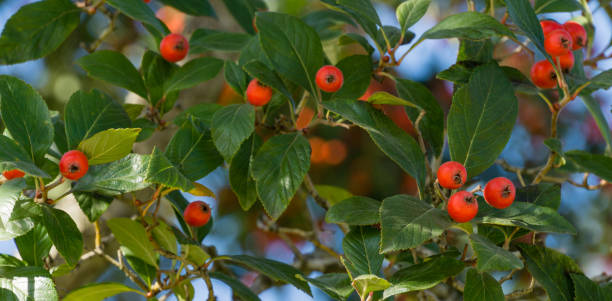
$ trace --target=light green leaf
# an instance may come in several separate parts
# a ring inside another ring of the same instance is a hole
[[[204,57],[200,58],[197,58],[190,61],[181,67],[175,72],[171,76],[166,83],[165,90],[169,92],[177,90],[181,90],[193,87],[205,81],[207,81],[215,77],[220,71],[223,66],[224,62],[219,59],[211,57]]]
[[[392,285],[385,279],[379,277],[375,275],[370,274],[368,275],[362,275],[355,278],[352,282],[353,286],[362,299],[366,298],[370,294],[368,293],[384,290]]]
[[[114,296],[118,294],[129,292],[137,293],[143,295],[143,293],[138,290],[129,287],[120,283],[111,282],[107,283],[93,283],[72,291],[61,300],[64,301],[81,301],[85,300],[90,301],[100,301],[104,300],[109,297]]]
[[[369,97],[367,101],[372,104],[383,105],[383,104],[390,105],[394,105],[409,106],[419,108],[416,104],[393,95],[387,92],[383,91],[379,91],[374,93]]]
[[[197,245],[185,244],[181,244],[181,257],[186,259],[189,263],[190,262],[196,266],[202,266],[211,256],[199,246]]]
[[[493,271],[504,271],[514,269],[523,269],[523,262],[510,252],[496,245],[487,239],[477,234],[472,234],[469,236],[473,248],[478,258],[477,265],[478,270],[482,272]]]
[[[404,32],[409,28],[418,22],[425,14],[430,4],[431,0],[409,0],[402,3],[397,7],[396,11],[396,15],[398,20],[401,27],[401,31]]]
[[[329,208],[325,216],[326,223],[345,223],[349,225],[372,225],[380,222],[379,209],[381,205],[380,201],[366,197],[360,196],[354,196],[356,197],[351,197],[337,203]]]
[[[9,240],[27,233],[34,227],[34,221],[29,217],[16,218],[12,216],[20,197],[22,191],[26,186],[25,181],[21,178],[8,181],[1,185],[0,186],[0,241]]]
[[[2,300],[13,301],[58,301],[58,295],[53,281],[48,271],[41,267],[32,267],[19,266],[15,267],[3,267],[0,277],[0,289]]]
[[[77,264],[83,251],[83,240],[82,235],[73,219],[64,211],[47,206],[42,207],[43,214],[42,223],[46,229],[49,237],[58,251],[66,260],[66,262],[73,266]]]
[[[235,255],[230,256],[229,263],[236,263],[259,272],[269,277],[274,280],[291,284],[311,296],[311,292],[307,282],[303,280],[305,278],[300,271],[293,267],[284,263],[264,258],[248,256],[249,255]]]
[[[332,206],[338,203],[343,200],[347,199],[353,196],[350,192],[343,188],[329,185],[314,185],[319,195],[328,201],[329,205]]]
[[[152,235],[154,239],[162,249],[170,252],[174,254],[178,254],[177,241],[176,237],[172,231],[171,227],[167,224],[161,220],[157,219],[157,225],[152,228]],[[147,222],[152,223],[152,219],[147,219]]]
[[[127,129],[111,129],[100,132],[85,140],[80,143],[78,149],[85,153],[87,155],[89,164],[92,165],[104,164],[118,160],[124,157],[130,153],[133,145],[141,130],[140,128],[129,128]]]
[[[241,145],[253,132],[255,128],[255,110],[253,106],[248,104],[236,104],[229,105],[218,111],[214,114],[212,122],[212,137],[216,147],[225,158],[227,162],[230,162],[234,155],[239,150]]]
[[[154,247],[149,240],[144,227],[139,223],[128,218],[114,218],[107,221],[108,226],[118,242],[129,249],[137,256],[145,262],[157,268],[157,254],[154,249]]]
[[[503,291],[499,282],[489,274],[485,272],[480,273],[474,269],[470,269],[467,273],[464,291],[464,301],[478,301],[482,300],[493,301],[504,301],[505,297]]]
[[[194,187],[191,181],[182,174],[180,170],[169,161],[167,157],[156,148],[154,148],[150,160],[149,166],[146,173],[145,181],[152,183],[163,185],[167,187],[180,189],[186,192],[190,190]]]

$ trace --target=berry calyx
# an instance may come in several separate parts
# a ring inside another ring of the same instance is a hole
[[[544,36],[548,35],[551,31],[559,29],[563,29],[563,25],[553,20],[547,19],[540,21],[540,25],[541,25]]]
[[[476,199],[474,195],[467,191],[459,191],[454,194],[450,197],[448,201],[447,210],[451,218],[455,221],[461,223],[469,222],[471,220],[477,215],[478,209],[478,204]]]
[[[448,161],[440,166],[437,172],[437,176],[439,184],[443,187],[449,189],[456,189],[462,186],[466,182],[467,178],[467,173],[465,167],[460,163],[453,161]]]
[[[557,78],[552,64],[547,60],[543,60],[536,63],[532,66],[530,74],[532,82],[538,87],[542,89],[549,89],[554,88],[557,84]]]
[[[572,50],[577,50],[585,46],[587,42],[587,34],[585,28],[580,24],[574,21],[569,21],[563,24],[564,29],[569,33],[572,38],[573,43]]]
[[[484,189],[484,197],[486,202],[493,207],[498,209],[502,209],[506,208],[512,204],[515,198],[516,192],[514,184],[508,179],[504,177],[496,177],[487,183]]]
[[[186,223],[191,226],[196,227],[200,227],[206,225],[210,219],[211,215],[211,211],[209,205],[202,201],[194,201],[189,204],[184,211],[183,217]]]
[[[326,92],[331,93],[338,91],[342,87],[343,83],[343,74],[341,70],[334,66],[330,65],[327,65],[320,68],[316,74],[315,79],[317,86],[322,90]]]
[[[262,106],[268,103],[273,95],[273,91],[270,87],[265,85],[256,79],[252,79],[249,84],[246,91],[247,100],[254,106]]]
[[[559,56],[564,55],[572,49],[572,37],[566,30],[562,29],[552,30],[548,35],[545,36],[544,45],[546,51],[549,55],[554,56]]]
[[[188,52],[189,48],[189,44],[187,40],[180,34],[172,33],[163,38],[160,44],[160,53],[164,59],[170,62],[177,62],[185,58]]]
[[[25,173],[22,171],[18,169],[11,169],[13,170],[8,170],[3,172],[2,174],[7,180],[11,180],[16,178],[20,178],[25,176]]]
[[[570,72],[574,65],[575,61],[574,56],[572,51],[571,51],[566,54],[562,56],[558,57],[559,59],[560,66],[563,72],[568,73]],[[557,62],[557,58],[554,58],[555,62]]]
[[[77,180],[83,177],[87,172],[89,167],[88,160],[85,154],[80,151],[76,150],[72,150],[65,153],[62,157],[59,164],[60,173],[66,178],[72,180]]]

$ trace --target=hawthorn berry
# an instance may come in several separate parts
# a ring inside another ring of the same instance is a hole
[[[538,87],[542,89],[549,89],[554,88],[557,84],[557,78],[554,69],[553,65],[547,60],[543,60],[536,63],[532,66],[530,74],[532,82]]]
[[[390,57],[388,55],[384,55],[383,58],[383,62],[388,63],[390,61]]]
[[[263,106],[267,104],[270,100],[272,96],[273,92],[272,88],[260,82],[256,79],[252,79],[249,84],[246,91],[247,100],[254,106]]]
[[[202,201],[194,201],[189,204],[184,211],[184,219],[187,224],[194,227],[200,227],[206,225],[210,219],[211,215],[211,211],[209,205]]]
[[[13,170],[8,170],[3,172],[2,174],[7,180],[11,180],[16,178],[20,178],[25,176],[25,173],[22,171],[18,169],[11,169]]]
[[[569,73],[573,67],[575,61],[574,56],[572,51],[571,51],[566,54],[558,57],[559,59],[560,66],[563,72]],[[557,58],[554,58],[555,62],[557,61]]]
[[[144,0],[145,3],[148,3],[152,0]]]
[[[496,177],[487,183],[484,189],[484,197],[486,202],[490,205],[494,207],[499,209],[503,209],[511,205],[514,201],[516,192],[514,184],[508,179],[504,177]]]
[[[160,44],[160,52],[163,58],[170,62],[177,62],[185,58],[188,52],[189,48],[189,44],[187,40],[181,34],[172,33],[163,38]]]
[[[569,21],[563,24],[564,29],[569,33],[572,38],[573,43],[572,50],[577,50],[585,46],[587,41],[587,34],[585,28],[580,24],[574,21]]]
[[[548,35],[545,36],[544,45],[546,51],[549,55],[554,56],[559,56],[564,55],[572,49],[572,37],[569,32],[563,29],[552,30]]]
[[[462,186],[466,182],[467,178],[467,173],[465,167],[460,163],[453,161],[448,161],[440,166],[437,172],[437,176],[439,184],[443,187],[449,189],[456,189]]]
[[[315,79],[317,86],[322,90],[326,92],[331,93],[338,91],[342,87],[343,83],[343,74],[341,70],[334,66],[330,65],[327,65],[320,68],[316,74]]]
[[[546,19],[540,21],[540,25],[541,25],[544,36],[548,35],[551,31],[559,29],[563,29],[563,25],[562,25],[554,20]]]
[[[461,223],[469,222],[471,220],[475,217],[478,211],[478,204],[475,196],[471,193],[467,191],[460,191],[455,193],[449,198],[447,206],[447,210],[451,218],[455,221]]]
[[[65,153],[62,157],[59,164],[60,173],[66,178],[72,180],[77,180],[83,177],[87,172],[89,167],[88,160],[85,154],[80,151],[76,150],[72,150]]]

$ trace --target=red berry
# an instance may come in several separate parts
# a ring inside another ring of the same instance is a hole
[[[343,85],[343,74],[341,70],[334,66],[330,65],[327,65],[320,68],[316,74],[315,80],[319,88],[324,91],[330,93],[338,91]]]
[[[210,219],[211,215],[211,211],[209,205],[202,201],[194,201],[189,204],[186,208],[184,212],[184,219],[187,224],[194,227],[200,227],[206,225]]]
[[[467,191],[459,191],[454,194],[450,197],[448,201],[447,210],[451,218],[455,221],[460,223],[464,223],[469,221],[473,219],[477,214],[478,210],[478,204],[476,199],[473,194]]]
[[[83,177],[87,172],[89,167],[88,160],[85,154],[77,150],[72,150],[65,153],[62,157],[59,164],[60,173],[66,178],[72,180],[77,180]]]
[[[512,204],[515,198],[516,191],[513,183],[508,179],[504,177],[498,177],[489,181],[486,185],[484,189],[484,197],[486,202],[493,207],[500,209],[506,208]]]
[[[388,63],[390,59],[391,58],[387,55],[384,55],[383,58],[383,62]]]
[[[144,0],[145,3],[149,3],[151,1],[149,0]]]
[[[467,173],[465,167],[460,163],[452,161],[448,161],[440,166],[437,172],[437,176],[439,184],[443,187],[449,189],[456,189],[462,186],[466,182],[467,178]]]
[[[180,34],[172,33],[163,38],[160,44],[160,52],[162,56],[165,59],[170,62],[176,62],[181,60],[186,57],[189,49],[189,45],[187,40]]]
[[[11,169],[13,170],[8,170],[3,172],[2,174],[7,180],[11,180],[16,178],[20,178],[25,176],[25,173],[18,169]]]
[[[549,89],[554,88],[557,84],[557,80],[555,72],[552,64],[547,60],[543,60],[534,64],[531,69],[531,79],[534,84],[538,87],[544,89]]]
[[[273,92],[272,88],[263,84],[256,79],[253,79],[249,84],[246,91],[247,100],[254,106],[262,106],[267,104],[270,100],[272,96]]]
[[[572,50],[577,50],[585,46],[587,42],[587,34],[585,28],[580,24],[574,21],[569,21],[563,24],[564,29],[569,33],[572,38],[573,44]]]
[[[540,23],[541,26],[545,37],[546,36],[551,32],[551,31],[559,29],[563,29],[563,25],[562,25],[557,22],[553,20],[545,19],[547,20],[541,20]]]
[[[572,49],[572,37],[566,30],[562,29],[552,30],[547,36],[546,34],[544,42],[545,49],[548,54],[552,56],[560,56],[565,54]]]
[[[562,56],[554,58],[556,64],[557,62],[557,58],[559,58],[560,66],[563,72],[569,73],[573,67],[575,61],[574,56],[572,51],[571,51],[566,54]]]

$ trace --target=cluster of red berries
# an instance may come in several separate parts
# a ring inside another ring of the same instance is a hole
[[[490,205],[498,209],[503,209],[509,207],[514,201],[516,192],[514,184],[508,179],[504,177],[496,177],[488,182],[485,187],[483,192],[485,201]],[[460,223],[468,222],[476,216],[478,211],[478,203],[476,197],[473,193],[466,191],[459,191],[450,196],[448,201],[447,208],[448,213],[453,220]],[[467,179],[467,173],[465,168],[461,163],[450,161],[441,165],[437,172],[438,183],[443,187],[449,189],[456,189],[462,187],[465,183]]]
[[[580,49],[586,45],[587,37],[586,31],[582,25],[574,21],[569,21],[563,24],[561,24],[553,20],[542,20],[540,23],[545,37],[544,46],[546,51],[560,67],[563,72],[568,72],[574,67],[574,56],[572,51]],[[557,77],[553,66],[549,60],[541,60],[533,65],[531,71],[531,79],[536,86],[543,89],[549,89],[554,88],[557,84]]]
[[[183,215],[185,222],[189,225],[193,227],[200,227],[205,225],[209,222],[211,215],[211,211],[210,206],[206,203],[202,201],[194,201],[189,204],[184,211]]]

